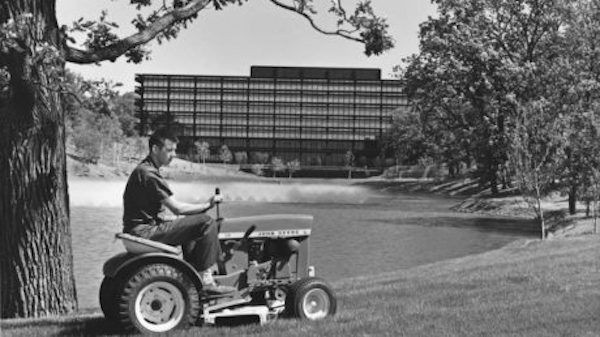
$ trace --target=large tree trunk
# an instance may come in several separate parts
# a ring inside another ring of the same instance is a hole
[[[0,67],[10,74],[10,82],[0,93],[0,227],[1,317],[36,317],[69,313],[77,309],[69,219],[69,203],[67,189],[64,116],[61,102],[58,73],[64,70],[64,63],[58,59],[51,59],[44,63],[33,58],[34,50],[51,46],[59,46],[60,37],[56,26],[54,1],[40,0],[19,1],[0,0],[0,24],[25,13],[33,13],[26,28],[25,38],[19,39],[20,47],[6,53],[0,52]]]

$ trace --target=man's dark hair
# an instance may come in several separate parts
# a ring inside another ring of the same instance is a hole
[[[148,142],[149,146],[149,150],[152,150],[152,146],[155,145],[159,146],[161,149],[164,145],[164,141],[168,139],[169,140],[175,143],[178,143],[178,139],[174,131],[168,128],[160,128],[155,131],[150,137]]]

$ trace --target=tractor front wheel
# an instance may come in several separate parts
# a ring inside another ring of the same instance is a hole
[[[310,277],[298,281],[291,285],[290,290],[286,298],[286,311],[288,316],[310,320],[320,320],[334,315],[337,308],[337,301],[334,293],[329,284],[323,279],[315,277]]]
[[[141,268],[130,277],[124,281],[121,293],[118,299],[119,305],[119,319],[126,331],[135,329],[143,333],[160,333],[189,326],[195,323],[200,309],[198,291],[187,275],[173,266],[165,264],[152,264]]]

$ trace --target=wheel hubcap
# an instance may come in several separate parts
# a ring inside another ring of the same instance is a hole
[[[185,300],[181,291],[174,285],[168,282],[153,282],[142,289],[137,296],[135,304],[135,312],[137,319],[142,326],[147,329],[154,332],[160,332],[167,331],[177,326],[183,318],[185,310]]]
[[[330,309],[331,305],[329,297],[327,293],[322,289],[312,289],[305,294],[303,301],[303,308],[304,314],[306,318],[312,320],[316,320],[324,318],[328,316]]]
[[[162,306],[161,302],[156,300],[154,301],[152,301],[151,305],[151,309],[155,311],[160,310]]]

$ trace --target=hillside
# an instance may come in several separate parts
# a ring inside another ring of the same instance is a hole
[[[161,168],[161,172],[164,177],[168,179],[219,178],[226,178],[238,180],[252,180],[261,179],[261,177],[239,171],[237,165],[227,165],[210,163],[206,164],[195,163],[176,158],[166,167]],[[123,161],[109,164],[101,163],[96,164],[86,163],[73,155],[67,156],[67,171],[70,179],[76,178],[105,179],[126,179],[141,159],[127,162]]]

